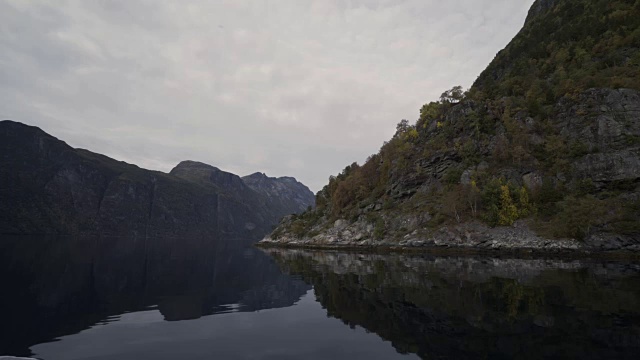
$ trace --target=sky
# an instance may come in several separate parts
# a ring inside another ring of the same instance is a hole
[[[533,0],[341,0],[115,1],[100,0],[50,1],[4,0],[0,2],[0,119],[9,119],[37,126],[74,147],[84,148],[146,168],[167,172],[183,159],[201,161],[242,176],[261,171],[270,176],[293,176],[317,192],[329,179],[354,161],[361,163],[395,133],[396,123],[405,118],[415,123],[421,106],[457,84],[467,89],[498,52],[512,39],[522,26]]]

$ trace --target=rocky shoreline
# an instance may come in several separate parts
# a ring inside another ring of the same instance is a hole
[[[536,234],[525,221],[518,221],[512,226],[507,226],[491,228],[479,222],[472,222],[442,227],[435,231],[429,232],[414,231],[399,238],[389,238],[375,239],[373,226],[357,221],[350,224],[343,220],[337,220],[332,227],[312,237],[306,236],[299,237],[289,234],[282,234],[276,239],[267,236],[256,245],[263,247],[272,247],[382,251],[415,251],[473,253],[511,254],[515,253],[528,254],[547,254],[552,253],[571,254],[622,253],[640,255],[640,239],[609,234],[594,234],[581,241],[574,239],[549,239]]]

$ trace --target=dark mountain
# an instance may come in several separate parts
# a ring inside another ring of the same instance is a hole
[[[241,179],[252,189],[260,193],[265,194],[269,202],[283,209],[282,213],[288,214],[302,212],[315,205],[315,197],[311,191],[303,184],[299,182],[293,177],[282,177],[278,178],[270,177],[258,172],[244,177]],[[288,211],[284,211],[284,209],[290,209],[291,207],[297,210],[294,212]]]
[[[212,186],[219,189],[223,189],[227,196],[223,197],[222,201],[236,201],[233,199],[242,199],[245,206],[253,211],[264,222],[271,225],[277,224],[284,216],[302,212],[314,206],[315,198],[312,192],[304,185],[291,177],[271,178],[261,173],[257,173],[243,177],[224,171],[210,165],[193,161],[183,161],[171,170],[170,174],[188,181],[204,186]],[[233,223],[233,213],[221,214],[229,217],[228,222]]]
[[[297,217],[287,218],[265,242],[330,246],[406,245],[466,246],[493,248],[524,248],[617,249],[640,250],[640,1],[570,0],[536,0],[522,29],[486,68],[466,93],[458,86],[444,92],[439,100],[424,104],[415,125],[403,120],[398,124],[396,134],[362,165],[349,165],[316,195],[317,209]]]
[[[270,203],[272,194],[261,194],[246,186],[240,177],[201,163],[182,162],[170,174],[147,170],[82,149],[75,149],[38,128],[7,120],[0,123],[0,233],[35,234],[77,234],[125,235],[157,237],[170,236],[217,236],[221,234],[244,239],[257,239],[270,230],[280,217],[298,211],[298,204],[281,201]]]

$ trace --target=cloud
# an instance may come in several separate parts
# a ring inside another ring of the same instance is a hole
[[[394,133],[396,123],[403,118],[416,120],[419,107],[455,84],[468,87],[499,50],[517,33],[533,0],[380,1],[299,1],[291,0],[235,1],[90,1],[28,2],[13,0],[0,3],[0,116],[35,125],[77,147],[82,147],[145,167],[167,171],[182,159],[200,160],[241,175],[259,171],[275,176],[294,176],[318,191],[330,176],[355,160],[361,162]]]

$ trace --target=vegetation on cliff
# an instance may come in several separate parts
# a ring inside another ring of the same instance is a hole
[[[505,49],[500,52],[467,92],[458,86],[444,92],[439,100],[424,104],[414,125],[405,120],[398,123],[396,134],[362,165],[353,162],[316,194],[316,209],[286,220],[272,234],[272,239],[287,236],[312,238],[340,220],[370,223],[372,239],[399,238],[411,232],[434,230],[446,225],[478,220],[490,226],[510,225],[519,219],[534,219],[534,227],[544,236],[583,239],[596,234],[614,234],[640,239],[640,190],[640,50],[640,1],[536,0],[523,28]]]

